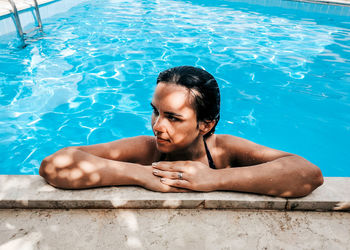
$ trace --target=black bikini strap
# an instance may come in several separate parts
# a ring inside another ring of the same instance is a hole
[[[166,154],[162,153],[161,154],[159,162],[160,161],[164,161],[166,157]]]
[[[205,139],[203,139],[206,152],[208,160],[208,161],[210,168],[215,169],[216,169],[216,168],[211,155],[209,150],[208,149]],[[160,157],[160,160],[158,161],[164,161],[166,158],[166,154],[162,153]]]
[[[208,160],[208,161],[210,168],[216,169],[216,168],[211,155],[208,149],[206,142],[207,141],[203,138],[205,148]]]

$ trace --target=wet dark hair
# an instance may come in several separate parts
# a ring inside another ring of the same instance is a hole
[[[219,88],[217,82],[213,76],[209,73],[203,69],[190,66],[181,66],[177,67],[171,68],[160,73],[157,79],[157,84],[161,82],[180,85],[188,88],[190,92],[194,99],[193,104],[196,111],[197,117],[197,121],[209,122],[215,120],[216,122],[214,126],[208,133],[204,135],[205,138],[209,136],[214,133],[217,124],[220,118],[220,93]]]

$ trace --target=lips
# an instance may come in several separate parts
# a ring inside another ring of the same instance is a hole
[[[156,138],[157,142],[162,143],[169,142],[169,140],[163,138],[157,137]]]

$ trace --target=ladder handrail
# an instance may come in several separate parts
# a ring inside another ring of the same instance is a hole
[[[12,1],[14,0],[8,0],[10,3],[12,7],[15,21],[15,23],[19,37],[20,37],[22,44],[24,44],[24,34],[20,21],[17,8],[14,2]]]
[[[8,0],[10,3],[12,7],[13,11],[15,24],[16,26],[17,32],[21,40],[21,43],[22,47],[25,47],[26,32],[23,32],[22,26],[20,20],[17,8],[15,2],[12,0]],[[40,14],[38,5],[37,0],[33,0],[34,4],[34,9],[35,9],[37,25],[33,30],[38,29],[42,32],[43,31],[43,27]]]
[[[42,29],[42,25],[41,18],[38,5],[37,0],[34,0],[34,6],[37,18],[38,26],[40,30],[41,32],[43,28]]]

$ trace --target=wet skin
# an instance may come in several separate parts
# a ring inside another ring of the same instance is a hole
[[[171,83],[160,82],[156,87],[151,104],[153,109],[152,120],[152,128],[155,136],[139,136],[95,145],[72,147],[62,149],[44,159],[41,165],[39,173],[54,187],[73,189],[117,185],[138,185],[154,191],[165,192],[179,192],[225,190],[257,193],[285,197],[294,197],[305,196],[323,183],[322,174],[318,167],[301,157],[296,155],[266,147],[232,135],[218,135],[214,134],[205,139],[217,169],[212,169],[208,166],[208,162],[203,141],[203,136],[210,131],[215,124],[215,121],[207,122],[197,121],[196,111],[193,106],[193,98],[189,90],[182,86]],[[165,161],[159,162],[162,153],[166,155]],[[181,179],[179,173],[182,173]]]

